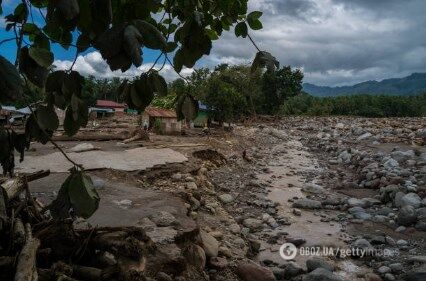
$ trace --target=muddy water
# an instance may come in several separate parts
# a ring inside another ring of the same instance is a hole
[[[292,203],[288,200],[299,198],[304,198],[307,196],[301,190],[305,182],[317,182],[316,176],[322,171],[315,157],[308,152],[298,140],[292,140],[274,147],[271,155],[277,155],[268,167],[271,172],[267,174],[260,174],[259,178],[270,183],[268,198],[272,201],[278,203],[278,215],[289,219],[291,225],[285,226],[281,226],[273,231],[273,233],[285,232],[288,233],[287,237],[298,238],[302,238],[307,241],[302,247],[317,246],[331,246],[336,247],[346,245],[339,239],[341,235],[341,224],[334,222],[325,222],[321,221],[321,217],[313,211],[307,210],[302,210],[302,216],[295,216],[293,213]],[[259,255],[259,260],[269,259],[280,264],[286,263],[280,256],[278,251],[279,247],[263,243],[263,250]],[[304,266],[306,259],[310,257],[298,255],[294,260],[302,266]],[[331,213],[328,211],[321,211],[324,213]]]

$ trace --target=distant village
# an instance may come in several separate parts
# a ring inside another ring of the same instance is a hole
[[[175,110],[156,107],[151,106],[146,108],[142,114],[140,120],[141,125],[144,129],[152,131],[158,134],[180,134],[184,128],[207,127],[209,120],[206,106],[200,103],[198,115],[194,121],[178,120]],[[95,106],[89,108],[89,120],[104,119],[126,115],[137,115],[137,111],[129,108],[126,103],[119,103],[109,100],[97,100]],[[14,106],[2,106],[0,112],[0,123],[6,125],[20,126],[25,124],[27,117],[31,115],[32,111],[29,107],[19,108],[19,109]],[[65,111],[60,109],[56,108],[56,112],[58,116],[61,126],[65,117]]]

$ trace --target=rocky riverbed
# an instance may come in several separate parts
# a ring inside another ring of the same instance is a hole
[[[425,264],[426,260],[425,240],[426,206],[426,150],[424,146],[426,135],[425,119],[366,119],[344,118],[290,118],[276,122],[248,127],[236,127],[232,140],[228,140],[230,147],[221,150],[227,159],[227,163],[215,163],[205,159],[192,185],[192,177],[178,174],[173,175],[179,181],[187,181],[185,191],[193,195],[189,201],[192,216],[199,224],[210,241],[206,243],[215,249],[207,249],[207,274],[214,280],[319,280],[426,280]],[[291,261],[283,259],[279,253],[282,243],[292,243],[298,247],[298,255]],[[366,256],[356,250],[366,250]],[[324,251],[332,248],[334,252]]]
[[[187,157],[189,161],[131,173],[107,170],[90,173],[104,194],[100,210],[115,210],[107,215],[97,212],[94,217],[106,224],[112,221],[119,224],[121,214],[133,224],[143,228],[156,245],[157,253],[147,257],[147,280],[236,280],[251,281],[296,280],[310,281],[317,280],[404,280],[409,281],[426,280],[426,147],[426,119],[304,118],[286,118],[279,120],[260,121],[254,124],[235,126],[232,132],[216,131],[162,140],[162,147],[172,147]],[[283,258],[281,248],[286,242],[296,246],[296,255],[290,259]],[[43,195],[47,183],[42,183],[40,189],[33,187]],[[142,144],[147,147],[159,144],[154,142]]]

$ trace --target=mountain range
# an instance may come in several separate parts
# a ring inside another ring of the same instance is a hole
[[[402,78],[397,78],[387,79],[380,81],[368,81],[356,84],[352,86],[342,86],[338,87],[318,86],[313,84],[305,83],[303,85],[303,90],[310,95],[318,97],[326,97],[346,95],[366,94],[375,95],[414,95],[426,92],[426,73],[414,73],[409,76]]]

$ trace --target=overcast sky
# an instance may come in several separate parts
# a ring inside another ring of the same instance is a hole
[[[283,64],[303,69],[306,82],[331,86],[352,84],[364,81],[406,76],[414,72],[426,72],[426,0],[249,0],[249,10],[259,10],[264,12],[262,19],[264,30],[252,32],[252,36],[262,50],[270,51]],[[256,50],[247,39],[236,38],[232,29],[215,42],[211,55],[202,59],[195,67],[212,67],[223,62],[234,64],[249,63],[254,57]],[[90,74],[99,77],[123,76],[132,77],[149,68],[157,54],[144,50],[146,64],[139,69],[134,68],[123,74],[119,72],[112,73],[98,52],[89,52],[78,58],[75,68],[86,75]],[[74,52],[67,53],[54,52],[58,55],[55,64],[61,68],[70,67]],[[177,77],[169,65],[162,72],[169,80]],[[192,70],[184,69],[182,74],[188,74]],[[17,0],[7,0],[12,3]]]

